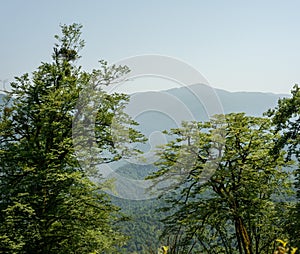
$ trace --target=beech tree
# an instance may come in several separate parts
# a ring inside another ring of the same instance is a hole
[[[117,127],[127,133],[126,141],[130,143],[138,142],[143,139],[142,135],[132,128],[137,124],[125,114],[121,115],[124,105],[128,100],[128,96],[123,94],[107,94],[100,88],[120,79],[129,69],[121,66],[110,66],[104,61],[100,61],[100,68],[89,73],[84,71],[77,65],[77,61],[80,57],[79,53],[85,44],[81,37],[81,24],[62,25],[62,36],[55,36],[57,42],[54,46],[53,59],[52,63],[42,63],[32,75],[26,74],[17,78],[11,84],[12,90],[7,92],[6,103],[1,106],[0,123],[0,253],[114,253],[114,247],[124,244],[125,237],[118,231],[117,222],[123,219],[118,208],[111,204],[108,197],[103,191],[105,183],[97,184],[90,180],[94,171],[84,168],[85,164],[78,161],[75,151],[74,132],[72,135],[72,123],[79,118],[83,122],[87,121],[81,111],[86,107],[91,106],[88,100],[79,99],[79,95],[87,89],[95,89],[102,102],[97,106],[95,122],[90,124],[93,128],[94,133],[93,140],[81,138],[76,140],[81,142],[81,147],[87,146],[91,142],[97,145],[99,153],[98,160],[93,163],[94,170],[97,163],[103,163],[115,160],[123,156],[122,150],[117,146],[111,131],[111,127],[114,121],[114,113],[118,112],[124,124]]]
[[[288,230],[290,234],[290,241],[296,246],[300,246],[300,241],[299,237],[300,233],[300,169],[299,165],[300,161],[300,137],[299,133],[300,129],[300,89],[298,85],[295,85],[292,89],[290,98],[283,98],[279,100],[276,108],[268,111],[268,115],[271,116],[273,121],[276,126],[276,132],[280,134],[280,138],[278,139],[277,144],[274,150],[274,155],[275,157],[282,148],[286,149],[287,151],[286,161],[296,161],[297,163],[294,171],[295,179],[294,186],[297,192],[297,203],[289,216],[290,222],[288,225]]]
[[[210,121],[204,123],[200,122],[184,123],[182,128],[174,129],[167,133],[171,136],[171,141],[159,150],[160,159],[157,164],[159,170],[149,177],[156,185],[161,182],[161,198],[167,200],[168,205],[162,209],[167,215],[163,220],[165,227],[162,237],[170,246],[170,253],[229,253],[251,254],[256,253],[274,253],[275,239],[285,237],[284,230],[286,205],[284,199],[290,187],[287,173],[281,168],[286,165],[284,158],[284,151],[279,151],[277,158],[271,155],[279,135],[273,135],[271,122],[268,118],[263,118],[246,116],[242,113],[233,113],[223,116],[216,116]]]

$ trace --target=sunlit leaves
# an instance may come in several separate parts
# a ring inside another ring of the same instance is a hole
[[[129,98],[124,95],[109,95],[101,90],[101,86],[106,86],[119,79],[128,72],[128,67],[110,66],[104,61],[100,62],[99,70],[95,70],[90,73],[82,71],[80,66],[76,66],[76,61],[79,57],[79,50],[84,46],[84,42],[81,38],[81,25],[73,24],[69,26],[62,25],[62,36],[54,36],[59,41],[54,45],[53,62],[49,63],[42,63],[32,75],[26,74],[16,79],[11,85],[12,91],[7,94],[8,101],[1,109],[0,120],[0,252],[7,253],[104,253],[113,253],[115,246],[124,244],[125,238],[116,228],[117,222],[123,219],[117,208],[112,205],[103,191],[110,183],[97,185],[90,180],[91,172],[79,162],[75,152],[75,141],[84,141],[83,147],[87,145],[86,140],[75,140],[72,131],[74,118],[81,117],[81,110],[88,109],[90,96],[79,101],[80,93],[89,92],[99,97],[98,104],[93,109],[96,116],[95,121],[89,126],[97,138],[93,141],[99,152],[99,160],[95,160],[93,165],[110,160],[114,160],[123,156],[122,150],[115,146],[115,141],[110,133],[113,125],[113,118],[117,110],[120,116],[119,129],[131,130],[126,141],[135,143],[144,137],[132,128],[137,124],[122,112]],[[84,156],[90,156],[85,152]]]
[[[276,158],[271,155],[279,136],[273,133],[271,121],[267,118],[249,117],[241,113],[233,113],[223,116],[216,116],[207,123],[184,123],[183,127],[170,131],[171,141],[159,150],[160,159],[157,164],[159,170],[151,176],[155,184],[162,182],[175,182],[163,188],[162,198],[166,199],[170,204],[166,210],[170,215],[163,220],[165,224],[164,237],[173,237],[175,242],[171,253],[187,253],[191,249],[207,253],[259,253],[271,251],[275,237],[283,234],[284,204],[275,201],[276,197],[286,194],[290,186],[287,173],[282,168],[287,165],[284,159],[284,151],[280,152]]]

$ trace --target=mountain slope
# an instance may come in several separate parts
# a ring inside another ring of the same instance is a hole
[[[269,109],[275,107],[279,98],[286,97],[290,95],[254,92],[230,92],[219,89],[214,89],[205,85],[198,84],[186,87],[182,87],[158,92],[142,92],[131,95],[131,100],[127,108],[127,112],[140,124],[139,129],[147,135],[157,131],[167,130],[171,128],[179,127],[182,121],[194,120],[199,121],[206,121],[214,114],[224,114],[234,112],[245,112],[247,115],[260,116]]]

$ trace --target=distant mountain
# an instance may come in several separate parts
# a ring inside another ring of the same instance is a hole
[[[206,85],[197,84],[195,85],[156,92],[142,92],[131,95],[131,100],[129,105],[127,111],[136,121],[140,123],[140,130],[147,134],[153,133],[155,131],[167,130],[175,127],[179,127],[182,120],[188,120],[205,121],[214,114],[238,112],[243,112],[248,115],[257,116],[262,116],[267,110],[276,106],[279,98],[286,97],[290,95],[256,92],[230,92],[219,89],[214,89]]]
[[[216,93],[217,93],[221,100],[225,113],[238,112],[244,112],[248,115],[256,116],[260,116],[270,108],[274,108],[277,104],[279,98],[288,97],[290,96],[287,94],[261,93],[263,92],[229,92],[224,90],[216,89]]]

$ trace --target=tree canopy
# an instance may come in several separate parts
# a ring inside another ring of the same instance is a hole
[[[158,149],[157,170],[148,177],[160,192],[160,200],[138,203],[131,203],[115,199],[116,203],[122,204],[130,214],[139,208],[142,213],[137,216],[139,224],[128,223],[118,207],[113,204],[104,190],[113,184],[100,176],[97,170],[98,164],[113,162],[140,152],[135,144],[146,141],[144,136],[135,129],[136,123],[124,111],[130,96],[123,94],[108,94],[102,88],[123,80],[130,70],[125,66],[110,65],[104,60],[99,61],[99,67],[87,73],[78,63],[80,51],[86,43],[81,39],[81,24],[61,25],[61,35],[56,35],[51,62],[41,64],[34,72],[16,77],[0,106],[0,253],[58,253],[124,253],[135,244],[135,249],[145,253],[162,243],[160,251],[166,253],[211,253],[242,254],[289,253],[286,238],[290,238],[292,246],[300,246],[300,172],[299,168],[300,140],[299,136],[300,122],[300,90],[297,85],[293,88],[291,98],[280,99],[276,108],[268,112],[268,117],[254,117],[239,113],[215,116],[206,122],[184,122],[181,127],[164,132],[170,136],[167,143]],[[127,235],[137,224],[139,237],[126,249],[122,249],[127,239]],[[161,242],[156,239],[145,247],[141,241],[148,237],[151,241],[162,229]],[[295,187],[297,191],[297,202],[289,202],[289,197]],[[153,206],[161,206],[160,213],[153,214]],[[162,220],[163,226],[155,221],[158,216],[165,216]],[[296,249],[291,247],[290,252],[295,254]],[[295,171],[295,179],[290,175]],[[299,163],[290,167],[294,161]]]
[[[258,253],[274,253],[274,239],[286,236],[283,229],[285,214],[285,203],[279,200],[284,200],[290,187],[288,173],[282,169],[287,165],[284,160],[284,150],[275,158],[271,155],[279,135],[273,135],[271,119],[246,116],[241,113],[234,113],[223,116],[217,116],[210,121],[203,123],[199,122],[185,123],[182,128],[172,129],[169,133],[173,139],[159,151],[160,159],[157,164],[159,170],[150,177],[156,183],[163,181],[168,182],[167,187],[163,188],[161,196],[170,204],[163,209],[168,215],[163,221],[165,225],[163,237],[168,240],[171,246],[171,253],[221,253],[243,253],[247,254]]]
[[[92,140],[83,136],[89,132],[75,133],[81,142],[80,147],[88,147],[91,141],[99,152],[98,160],[93,162],[93,168],[98,163],[116,160],[122,157],[123,153],[111,133],[115,112],[120,115],[118,122],[123,131],[127,131],[126,141],[133,143],[143,139],[142,135],[133,129],[135,122],[121,112],[129,97],[123,94],[114,94],[110,95],[104,92],[101,87],[109,85],[128,72],[128,68],[120,66],[108,66],[107,62],[100,60],[100,68],[89,73],[84,71],[77,64],[80,50],[84,47],[84,42],[81,38],[81,24],[61,25],[62,35],[56,35],[57,42],[54,46],[53,59],[52,63],[42,63],[31,75],[27,74],[17,78],[11,84],[12,90],[6,94],[6,103],[1,107],[0,122],[0,253],[113,253],[115,247],[124,243],[125,238],[117,228],[117,222],[123,219],[117,207],[113,206],[103,191],[105,184],[95,184],[90,178],[94,172],[85,163],[80,163],[75,152],[74,135],[72,131],[72,125],[77,117],[82,122],[88,122],[88,118],[81,113],[85,107],[91,106],[88,100],[79,99],[81,94],[92,89],[99,99],[93,109],[95,113],[95,122],[90,124],[93,128],[94,135]],[[87,153],[83,157],[90,157]]]
[[[298,236],[300,235],[300,169],[299,165],[300,161],[300,137],[299,133],[300,127],[300,89],[298,85],[295,85],[292,90],[290,98],[283,98],[279,100],[276,108],[268,111],[268,115],[272,117],[273,122],[276,126],[276,132],[279,133],[280,137],[277,142],[276,146],[274,150],[274,156],[276,156],[281,149],[287,150],[286,161],[296,161],[298,162],[295,168],[294,174],[295,176],[295,182],[294,186],[297,192],[297,203],[295,207],[291,211],[290,217],[290,222],[288,225],[288,230],[291,236],[297,236],[291,238],[296,247],[300,245],[300,240]]]

